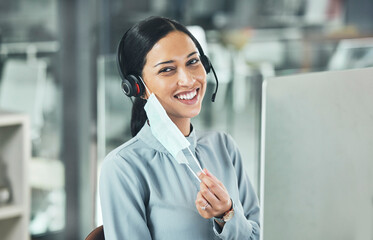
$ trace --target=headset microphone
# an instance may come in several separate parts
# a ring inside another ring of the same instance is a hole
[[[204,53],[202,48],[196,39],[195,40],[197,44],[196,45],[200,53],[200,59],[204,67],[207,74],[212,70],[216,83],[215,91],[214,92],[212,96],[212,102],[215,102],[216,95],[218,90],[218,78],[214,69],[209,59]]]
[[[212,65],[211,64],[211,68],[215,78],[216,84],[215,90],[212,96],[212,102],[215,102],[215,98],[218,90],[218,79],[214,69]]]

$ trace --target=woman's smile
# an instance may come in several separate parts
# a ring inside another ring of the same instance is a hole
[[[195,89],[190,91],[186,91],[179,93],[174,96],[177,100],[184,104],[191,105],[195,104],[199,99],[199,94],[198,96],[199,90],[199,88],[197,88]]]

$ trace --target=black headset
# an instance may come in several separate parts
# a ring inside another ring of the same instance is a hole
[[[120,76],[122,80],[121,85],[122,90],[126,96],[131,97],[139,97],[143,95],[145,91],[145,87],[142,81],[140,76],[135,75],[131,74],[124,74],[122,70],[123,63],[122,58],[121,52],[123,51],[123,43],[126,37],[128,30],[123,36],[120,41],[118,45],[117,52],[117,65]],[[192,35],[191,37],[195,43],[200,55],[200,60],[207,74],[212,70],[216,81],[216,85],[215,90],[212,96],[212,102],[214,102],[218,88],[218,79],[214,69],[208,57],[204,53],[202,48],[198,41]]]

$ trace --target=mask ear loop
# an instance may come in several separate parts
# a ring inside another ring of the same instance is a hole
[[[201,181],[194,171],[193,171],[189,165],[190,164],[186,164],[191,173],[192,173],[199,182],[200,184],[201,182]]]
[[[193,159],[199,168],[202,173],[206,175],[206,174],[201,167],[200,163],[198,161],[190,149],[190,147],[188,147],[188,149],[193,158]]]
[[[138,76],[141,81],[145,87],[147,92],[149,95],[150,97],[151,94],[144,81],[141,76]]]
[[[201,166],[198,161],[194,155],[191,151],[189,147],[188,148],[188,149],[195,162],[198,166],[201,172],[202,173],[206,175],[206,174],[201,167]],[[190,171],[196,178],[199,182],[200,184],[201,182],[201,181],[194,171],[191,168],[188,163],[186,165]]]

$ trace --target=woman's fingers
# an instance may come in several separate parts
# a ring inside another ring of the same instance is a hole
[[[220,215],[229,210],[231,206],[231,202],[230,197],[226,189],[222,183],[215,177],[205,169],[203,171],[207,174],[200,174],[199,176],[201,180],[200,187],[200,191],[198,196],[200,196],[208,202],[211,207],[212,216]]]
[[[213,210],[209,202],[202,196],[201,192],[198,192],[195,203],[197,209],[200,215],[205,218],[208,219],[214,216],[213,214]]]
[[[201,182],[200,187],[200,192],[203,197],[213,206],[219,204],[219,198],[207,187],[205,183]]]
[[[221,181],[220,181],[210,172],[205,168],[204,171],[205,172],[207,176],[211,177],[217,184],[225,189],[225,188]]]
[[[204,199],[200,192],[198,192],[197,195],[195,203],[197,208],[205,206],[207,204],[208,204],[207,200]]]
[[[204,189],[205,192],[204,186],[206,186],[208,190],[220,200],[223,201],[225,201],[229,199],[229,195],[226,189],[222,183],[216,178],[210,177],[213,175],[209,174],[205,174],[207,175],[201,174],[200,177],[201,181],[200,185],[200,189]],[[204,197],[207,197],[211,195],[207,192],[206,192]]]

